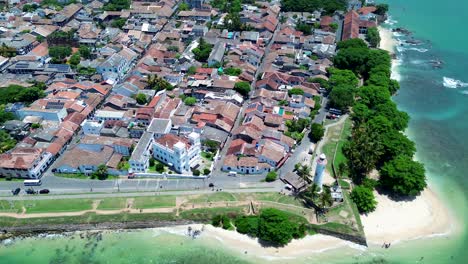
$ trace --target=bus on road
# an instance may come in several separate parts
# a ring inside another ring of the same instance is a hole
[[[32,179],[30,180],[24,180],[24,185],[27,186],[40,186],[42,183],[40,179]]]

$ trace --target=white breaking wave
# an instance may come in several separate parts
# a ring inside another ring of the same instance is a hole
[[[462,94],[468,95],[468,91],[461,91]]]
[[[396,59],[398,60],[392,60],[391,73],[391,79],[393,79],[399,82],[401,81],[401,76],[399,72],[399,67],[402,63],[402,60],[400,59]]]
[[[417,51],[421,53],[424,53],[428,51],[428,49],[422,48],[407,48],[407,50],[412,50]]]
[[[397,49],[399,52],[403,52],[409,50],[416,51],[422,53],[424,53],[430,50],[423,48],[419,48],[409,47],[409,48],[401,46],[398,46]]]
[[[443,86],[447,88],[459,88],[468,87],[468,83],[463,82],[459,80],[454,79],[446,77],[443,77]]]
[[[397,20],[393,20],[391,16],[388,16],[387,20],[383,23],[390,25],[393,25],[399,22]]]
[[[397,37],[401,37],[405,35],[404,34],[397,32],[393,32],[393,36]]]

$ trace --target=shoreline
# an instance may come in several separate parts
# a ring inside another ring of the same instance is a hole
[[[375,211],[367,215],[362,215],[361,218],[363,224],[366,237],[369,244],[397,243],[407,241],[430,238],[436,236],[448,236],[456,232],[458,225],[456,219],[433,189],[428,185],[421,194],[410,201],[394,201],[385,195],[380,194],[374,191],[378,204]],[[391,78],[400,81],[400,77],[397,68],[400,62],[395,54],[398,41],[394,38],[391,30],[378,25],[379,32],[381,39],[380,48],[389,52],[392,56],[392,74]]]

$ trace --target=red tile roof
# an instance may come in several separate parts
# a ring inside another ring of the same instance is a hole
[[[343,27],[342,40],[345,40],[359,37],[359,25],[360,21],[358,13],[356,11],[352,10],[352,11],[348,12],[345,17]]]

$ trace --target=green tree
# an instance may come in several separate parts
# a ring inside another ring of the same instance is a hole
[[[334,68],[330,68],[329,70],[330,76],[328,83],[329,83],[329,88],[333,89],[333,87],[344,85],[355,87],[357,87],[359,81],[355,74],[352,71],[348,70],[342,70]]]
[[[155,75],[148,75],[147,79],[147,83],[149,88],[157,91],[166,90],[173,90],[174,87],[168,82],[162,78],[159,77]]]
[[[17,141],[12,138],[11,138],[9,134],[3,130],[0,130],[0,154],[4,153],[9,150],[15,147]]]
[[[69,62],[72,67],[76,67],[80,62],[80,54],[78,53],[73,54],[71,57],[70,56]]]
[[[378,160],[383,151],[382,143],[379,140],[379,136],[377,132],[370,129],[364,124],[357,128],[353,129],[351,140],[346,142],[343,147],[343,152],[347,158],[348,162],[348,167],[352,176],[354,181],[359,184],[368,173],[375,168]]]
[[[362,103],[358,101],[358,102],[354,104],[353,109],[353,113],[352,111],[351,117],[354,122],[354,126],[359,126],[364,123],[368,121],[374,114],[374,110],[369,109],[367,105]]]
[[[178,10],[181,11],[185,11],[190,10],[190,6],[187,4],[189,3],[183,2],[179,4]]]
[[[320,85],[320,87],[329,90],[329,86],[330,86],[328,81],[322,78],[310,78],[309,77],[308,82],[315,83],[321,84]]]
[[[318,205],[322,210],[333,205],[333,199],[331,195],[331,192],[330,187],[326,186],[323,186],[322,191],[322,192],[319,197],[318,201]]]
[[[163,164],[159,162],[156,162],[155,166],[155,170],[160,173],[164,172],[165,169]]]
[[[190,75],[194,75],[196,72],[196,67],[194,66],[190,66],[187,71],[187,74]]]
[[[382,104],[378,104],[375,108],[376,113],[385,117],[392,122],[392,124],[393,128],[399,131],[402,131],[406,129],[408,125],[409,120],[409,116],[406,112],[400,111],[398,110],[396,105],[393,101],[389,100],[388,100]]]
[[[193,169],[192,172],[194,176],[199,176],[200,175],[200,171],[197,169]]]
[[[311,125],[310,138],[313,142],[317,142],[321,140],[323,138],[325,131],[325,130],[322,124],[314,123]]]
[[[259,218],[258,229],[258,237],[263,241],[271,243],[278,246],[283,246],[287,244],[295,237],[298,232],[299,226],[298,224],[289,220],[289,215],[279,210],[272,208],[267,208],[262,211]],[[299,236],[304,236],[304,234],[299,234]]]
[[[137,94],[135,98],[138,104],[143,105],[145,105],[147,102],[147,98],[145,94],[141,93]]]
[[[202,144],[208,149],[211,151],[216,151],[219,147],[220,144],[216,141],[212,140],[204,140]]]
[[[333,59],[335,67],[342,69],[346,69],[350,70],[359,75],[363,73],[367,70],[366,65],[369,50],[366,48],[348,48],[344,49],[340,49],[337,54]]]
[[[373,193],[372,190],[366,187],[362,186],[357,186],[353,188],[353,189],[350,196],[353,201],[357,206],[358,209],[360,213],[369,213],[375,210],[377,205],[377,202]]]
[[[242,73],[242,69],[238,68],[231,67],[233,68],[228,68],[224,69],[224,74],[231,76],[237,76],[241,74]]]
[[[13,113],[4,111],[5,110],[0,110],[0,125],[7,121],[15,119],[15,117]]]
[[[190,106],[191,106],[195,105],[197,101],[195,97],[187,97],[186,99],[185,97],[184,104]]]
[[[298,88],[293,88],[289,90],[288,89],[288,94],[289,96],[294,95],[303,95],[304,93],[304,91],[302,89]]]
[[[312,33],[312,27],[308,24],[301,22],[296,24],[296,30],[301,32],[305,34],[303,35],[311,35]]]
[[[380,43],[380,37],[379,32],[377,28],[378,27],[369,27],[366,35],[366,39],[369,43],[371,47],[378,47]]]
[[[127,19],[123,18],[116,18],[118,19],[114,19],[111,23],[111,25],[112,27],[122,29],[125,25],[127,21]]]
[[[100,180],[104,180],[108,178],[108,173],[107,166],[104,164],[102,164],[98,166],[96,171],[91,175],[91,178],[96,178]]]
[[[376,86],[364,86],[359,89],[358,94],[360,98],[359,102],[360,102],[366,105],[370,108],[372,109],[374,107],[378,105],[387,103],[388,100],[390,100],[390,94],[387,88]]]
[[[377,4],[376,7],[376,11],[374,11],[375,14],[380,15],[384,15],[388,12],[389,8],[389,5],[387,4]]]
[[[49,47],[49,54],[53,59],[54,61],[58,62],[62,61],[67,57],[71,55],[72,51],[71,47],[69,46],[51,46],[53,47]]]
[[[86,59],[90,59],[91,57],[91,51],[89,47],[84,45],[81,45],[79,48],[79,52],[80,56]]]
[[[155,166],[155,163],[156,161],[154,157],[151,157],[149,160],[149,166],[151,167]]]
[[[403,155],[399,155],[392,160],[386,163],[380,170],[380,182],[381,186],[390,191],[395,195],[412,196],[419,195],[422,190],[427,186],[424,166],[420,163],[415,161],[410,157]]]
[[[106,3],[103,7],[104,10],[107,11],[120,11],[124,9],[129,9],[131,1],[129,0],[110,0],[110,1]]]
[[[298,176],[302,178],[305,182],[309,182],[310,180],[310,176],[311,170],[310,166],[306,165],[301,165],[297,168],[297,172]]]
[[[338,24],[336,23],[332,23],[329,25],[332,32],[336,32],[338,28]]]
[[[353,106],[354,100],[354,89],[352,86],[344,85],[339,85],[341,86],[334,87],[330,93],[329,96],[330,102],[329,102],[331,107],[339,109],[344,112],[348,112],[349,107]]]
[[[203,173],[203,175],[209,175],[211,172],[211,170],[207,168],[204,168]]]
[[[272,182],[276,180],[277,178],[277,173],[274,171],[269,172],[266,176],[265,181],[268,182]]]
[[[213,47],[214,46],[206,42],[204,38],[200,38],[198,47],[192,50],[192,52],[195,56],[195,59],[200,62],[207,62]]]
[[[337,47],[338,49],[357,48],[367,48],[367,45],[362,39],[358,38],[354,38],[350,39],[338,42]]]
[[[242,234],[244,234],[248,235],[252,237],[256,237],[258,232],[258,224],[259,220],[258,216],[241,216],[235,220],[236,231]]]
[[[251,89],[250,84],[247,82],[236,82],[234,88],[234,90],[245,97],[247,97],[248,96]]]

